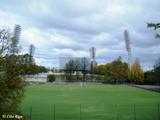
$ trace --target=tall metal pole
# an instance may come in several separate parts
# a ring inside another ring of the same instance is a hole
[[[81,109],[81,103],[80,105],[80,120],[82,120],[82,116]]]
[[[95,59],[96,51],[95,47],[91,47],[90,50],[91,64],[91,71],[92,77],[93,77],[95,70]]]
[[[157,115],[158,113],[158,120],[160,120],[160,104],[158,104]]]
[[[54,103],[53,114],[53,120],[55,120],[55,105]]]
[[[30,106],[30,113],[29,114],[30,120],[32,120],[32,106]]]
[[[29,60],[29,64],[30,66],[33,62],[33,56],[35,49],[35,47],[32,43],[29,47],[29,58],[30,56]]]
[[[134,106],[134,120],[136,120],[136,112],[135,103]]]
[[[129,33],[126,29],[124,32],[125,43],[126,45],[126,49],[128,53],[128,65],[130,69],[131,67],[131,62],[132,64],[131,55],[131,44],[130,46],[131,43],[130,42]]]

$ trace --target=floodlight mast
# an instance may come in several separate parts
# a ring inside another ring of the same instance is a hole
[[[132,60],[131,57],[131,44],[130,46],[131,43],[130,42],[129,33],[126,29],[124,32],[125,43],[126,45],[126,49],[128,53],[128,62],[129,70],[131,67]]]
[[[35,47],[32,43],[29,47],[29,54],[30,58],[29,59],[29,63],[30,65],[33,64],[34,60],[33,62],[33,56],[35,51]]]
[[[94,60],[95,60],[95,54],[96,50],[95,47],[91,47],[90,50],[91,59]]]
[[[91,64],[91,73],[93,76],[95,69],[95,62],[96,64],[95,59],[96,51],[95,47],[91,47],[90,50]]]
[[[11,52],[13,55],[18,54],[19,50],[19,46],[18,46],[20,38],[21,30],[21,26],[17,24],[16,23],[14,30],[13,36],[12,40],[13,38],[11,45]]]

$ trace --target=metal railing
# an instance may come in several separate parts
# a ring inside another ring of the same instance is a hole
[[[116,104],[114,105],[84,105],[80,104],[76,105],[65,105],[55,104],[46,108],[42,107],[30,106],[27,107],[22,109],[23,113],[23,114],[27,120],[160,120],[160,104],[150,105],[131,104],[125,105]]]

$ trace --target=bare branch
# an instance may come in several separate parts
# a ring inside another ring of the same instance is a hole
[[[1,29],[0,32],[0,56],[3,56],[9,48],[10,38],[10,34],[8,29]]]

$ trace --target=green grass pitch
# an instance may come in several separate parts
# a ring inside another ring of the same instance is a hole
[[[26,87],[25,98],[21,106],[21,108],[24,114],[29,116],[32,112],[32,120],[159,120],[160,114],[160,94],[155,92],[148,91],[137,88],[133,88],[126,85],[85,85],[81,86],[78,84],[55,85],[51,84],[44,84],[42,85],[31,85]]]

